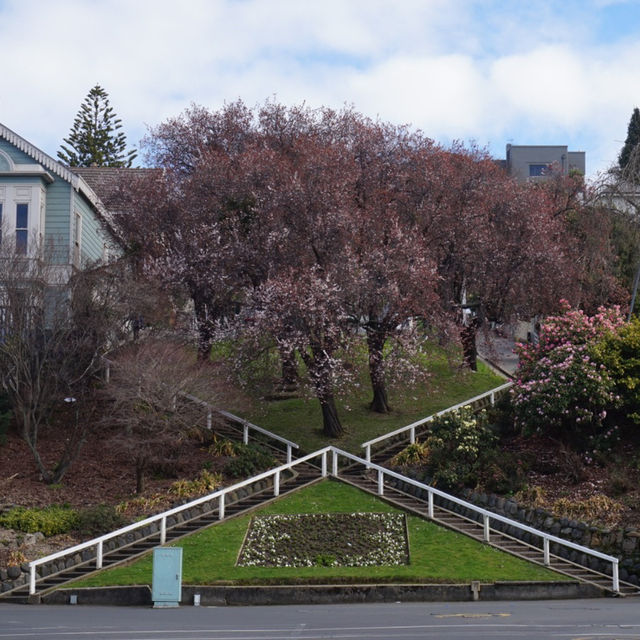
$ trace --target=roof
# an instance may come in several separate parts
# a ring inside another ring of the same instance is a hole
[[[121,201],[120,196],[122,185],[129,179],[143,176],[154,170],[142,168],[98,167],[71,167],[71,170],[87,184],[107,208],[114,214],[119,213],[117,209],[118,203]]]
[[[102,199],[101,194],[108,195],[112,200],[113,194],[107,185],[115,185],[119,174],[110,172],[125,171],[145,171],[143,170],[98,167],[84,168],[70,167],[56,160],[36,147],[7,127],[0,123],[0,136],[32,158],[44,168],[64,180],[70,183],[75,190],[84,195],[113,234],[118,238],[118,233],[114,224],[112,213],[109,209],[108,201]],[[97,175],[92,177],[88,174],[92,172],[105,173],[101,179]],[[89,172],[85,178],[84,171]],[[94,190],[94,185],[98,191]]]

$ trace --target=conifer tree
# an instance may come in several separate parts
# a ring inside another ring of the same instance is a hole
[[[636,107],[634,109],[628,125],[628,131],[625,143],[620,153],[618,161],[621,169],[625,169],[629,162],[633,151],[640,142],[640,109]]]
[[[124,132],[120,131],[122,127],[121,120],[117,117],[109,103],[108,94],[100,85],[96,84],[89,92],[78,111],[69,135],[64,142],[57,154],[59,159],[70,166],[85,167],[91,166],[114,167],[130,167],[137,154],[135,150],[126,151],[127,142]]]

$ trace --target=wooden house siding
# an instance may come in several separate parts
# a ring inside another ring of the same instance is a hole
[[[25,153],[4,139],[0,138],[0,150],[6,153],[11,159],[14,163],[19,164],[38,164],[35,160]]]

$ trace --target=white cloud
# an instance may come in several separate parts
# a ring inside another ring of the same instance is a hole
[[[133,144],[149,126],[180,112],[192,101],[215,109],[241,96],[250,106],[274,95],[282,102],[337,106],[350,102],[366,114],[416,126],[435,139],[474,138],[481,144],[495,143],[495,153],[503,153],[505,141],[565,144],[569,140],[586,150],[589,168],[601,167],[614,160],[632,108],[640,102],[637,37],[605,43],[595,40],[600,12],[608,10],[603,0],[555,2],[540,0],[533,5],[486,0],[326,0],[317,3],[294,0],[98,0],[6,0],[0,3],[0,42],[4,55],[0,102],[0,121],[52,154],[67,133],[84,96],[97,81],[107,90]]]

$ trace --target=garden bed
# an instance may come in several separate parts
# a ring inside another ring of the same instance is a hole
[[[397,513],[327,513],[323,514],[280,514],[253,517],[238,562],[238,566],[293,567],[318,566],[371,566],[408,564],[409,558],[405,515]]]

